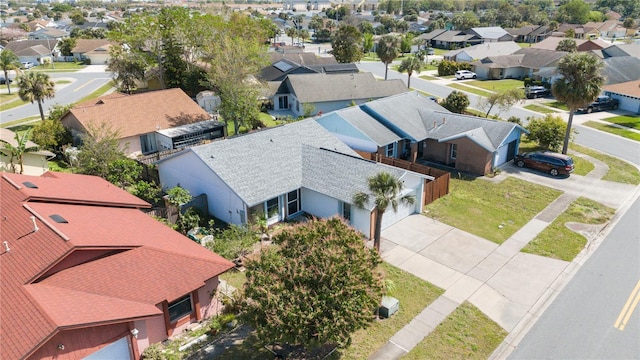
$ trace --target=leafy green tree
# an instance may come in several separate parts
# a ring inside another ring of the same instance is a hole
[[[244,81],[237,84],[227,83],[220,83],[218,87],[220,92],[221,99],[221,103],[219,107],[219,111],[222,118],[227,124],[232,123],[234,126],[234,134],[239,134],[242,126],[249,126],[251,129],[258,119],[259,113],[259,105],[258,101],[259,91],[252,83]]]
[[[11,94],[11,87],[8,74],[8,71],[13,70],[19,71],[20,67],[20,61],[17,55],[10,50],[4,48],[0,53],[0,67],[4,73],[4,77],[6,80],[6,85],[8,90],[8,94]]]
[[[79,11],[74,11],[69,17],[72,21],[74,25],[83,25],[86,21],[85,16]]]
[[[107,63],[107,70],[110,71],[120,90],[129,94],[136,88],[136,81],[140,81],[144,80],[146,64],[143,58],[137,53],[130,51],[123,47],[119,46],[112,46],[110,49],[110,58]]]
[[[411,52],[411,47],[413,43],[414,35],[410,33],[401,37],[400,46],[401,53],[403,54]]]
[[[573,52],[577,52],[577,45],[575,40],[573,39],[562,39],[558,44],[555,51]]]
[[[626,18],[623,22],[623,27],[627,29],[634,29],[635,27],[635,22],[634,18],[630,17],[628,18]],[[639,6],[640,8],[640,5]]]
[[[395,59],[399,56],[400,50],[400,41],[397,36],[389,35],[385,35],[379,39],[376,51],[376,53],[380,59],[385,65],[385,80],[387,80],[388,72],[388,65]]]
[[[466,109],[469,106],[470,102],[467,95],[462,92],[454,90],[445,98],[441,104],[442,106],[452,112],[462,114]]]
[[[167,191],[167,200],[172,206],[178,207],[191,201],[192,197],[189,191],[179,186],[175,186]]]
[[[504,111],[523,101],[525,97],[522,89],[511,89],[506,91],[498,92],[494,92],[488,96],[483,98],[480,103],[481,109],[486,109],[485,117],[488,118],[490,113],[496,106],[499,110],[501,110],[494,115],[498,118],[500,111]]]
[[[109,172],[109,165],[117,160],[125,158],[125,153],[120,147],[119,140],[120,136],[118,131],[114,131],[106,121],[101,123],[89,125],[86,134],[81,135],[82,144],[79,148],[76,161],[77,163],[77,170],[79,173],[98,176],[107,179]]]
[[[40,72],[27,72],[16,78],[19,89],[19,96],[22,101],[28,101],[32,103],[37,102],[42,122],[45,120],[44,112],[42,104],[45,99],[49,99],[55,97],[55,84],[46,73]]]
[[[560,149],[563,143],[564,133],[566,131],[567,125],[562,118],[548,114],[542,119],[538,118],[528,119],[528,123],[526,127],[529,132],[527,136],[528,139],[537,143],[544,148],[556,152]]]
[[[106,180],[119,187],[125,189],[139,180],[142,172],[142,166],[135,160],[127,158],[120,158],[108,164],[108,172],[106,178]]]
[[[394,212],[397,212],[399,202],[406,204],[414,204],[416,199],[411,195],[407,195],[403,196],[398,199],[403,190],[404,184],[401,180],[395,177],[391,174],[387,172],[381,172],[367,179],[368,185],[369,193],[361,192],[356,193],[353,198],[354,205],[360,208],[364,208],[367,204],[372,203],[374,206],[375,218],[374,245],[375,249],[380,253],[381,232],[383,215],[390,205]]]
[[[591,10],[590,5],[582,0],[570,0],[559,6],[557,11],[556,20],[560,23],[564,22],[574,24],[584,24],[589,21],[590,12]]]
[[[247,262],[247,280],[244,289],[247,300],[241,304],[241,318],[254,327],[260,345],[275,344],[302,345],[307,351],[326,344],[332,344],[342,347],[349,346],[352,332],[366,327],[374,319],[373,314],[383,294],[383,281],[379,266],[381,259],[374,249],[367,249],[359,234],[338,218],[315,220],[286,229],[274,238],[275,247],[271,246],[261,252],[260,256]]]
[[[348,63],[360,61],[363,55],[362,44],[362,35],[355,26],[348,25],[342,25],[333,35],[331,40],[332,52],[337,62],[342,63]]]
[[[70,131],[63,126],[59,118],[55,118],[50,115],[56,110],[50,110],[49,118],[44,121],[38,122],[33,128],[32,137],[33,141],[38,144],[43,148],[51,151],[60,152],[62,146],[72,143],[73,139]],[[56,105],[62,107],[64,106]]]
[[[16,132],[15,134],[16,146],[7,141],[0,138],[0,144],[3,146],[0,151],[5,153],[9,156],[10,160],[9,160],[13,172],[16,173],[16,165],[15,161],[17,161],[20,168],[19,174],[23,174],[24,168],[24,155],[26,154],[35,152],[39,150],[39,146],[28,146],[30,131],[26,131],[21,134]]]
[[[297,30],[295,28],[291,27],[290,27],[285,30],[285,34],[291,38],[291,43],[293,47],[293,45],[295,40],[294,39],[295,35],[297,34]]]
[[[374,43],[374,37],[373,33],[365,32],[367,33],[363,33],[363,52],[364,50],[367,54],[373,49]]]
[[[143,180],[138,180],[127,190],[132,194],[150,203],[150,204],[154,204],[159,201],[162,190],[159,186],[152,182],[148,182]]]
[[[60,51],[63,56],[71,56],[73,55],[72,51],[74,47],[75,47],[77,43],[77,39],[72,37],[68,37],[70,38],[66,38],[59,41],[59,47]]]
[[[398,69],[399,72],[407,72],[408,80],[407,87],[410,88],[410,80],[413,72],[420,72],[422,69],[423,62],[418,56],[412,55],[402,61]]]
[[[560,60],[557,66],[557,70],[561,77],[552,84],[552,92],[555,98],[565,103],[569,109],[568,125],[566,131],[562,152],[563,154],[567,153],[571,132],[573,117],[577,109],[586,105],[594,101],[601,92],[601,87],[604,82],[604,78],[602,74],[602,70],[604,66],[603,61],[589,53],[569,53]]]

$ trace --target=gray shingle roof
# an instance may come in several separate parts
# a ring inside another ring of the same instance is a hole
[[[602,73],[605,77],[605,85],[617,84],[640,79],[640,59],[630,56],[618,56],[604,59],[604,66]]]
[[[331,127],[333,120],[335,120],[334,125],[341,121],[345,121],[365,135],[379,147],[385,146],[400,140],[403,139],[366,113],[359,107],[349,107],[349,108],[338,110],[325,115],[321,118],[327,118],[332,121],[325,121],[323,125]],[[330,127],[329,131],[334,132]]]
[[[507,31],[500,27],[478,27],[476,28],[471,28],[471,32],[475,33],[480,37],[484,39],[497,39],[505,35],[509,34]]]
[[[565,55],[567,54],[566,52],[551,50],[541,49],[532,48],[523,48],[517,51],[515,54],[521,54],[525,55],[522,61],[522,65],[526,67],[535,69],[544,67],[556,62]]]
[[[433,126],[428,130],[429,138],[444,142],[453,140],[458,138],[467,137],[489,151],[493,152],[502,144],[505,139],[518,125],[513,123],[470,116],[452,113],[438,112],[434,112],[435,117],[439,116],[442,120],[436,122],[436,127]]]
[[[399,130],[399,134],[407,137],[416,141],[420,141],[427,138],[428,134],[428,125],[434,121],[433,115],[434,111],[448,111],[425,96],[420,95],[417,91],[407,93],[393,96],[366,103],[361,106],[365,112],[379,119],[386,119],[392,124],[386,124],[387,126],[391,125],[393,131]]]
[[[303,160],[302,151],[303,145],[317,148],[321,147],[351,155],[358,156],[355,152],[332,135],[313,119],[309,119],[262,131],[191,148],[190,150],[196,155],[224,181],[249,207],[266,200],[301,187],[303,174]],[[305,161],[317,161],[317,159],[305,159]]]
[[[289,75],[286,80],[292,93],[303,103],[326,102],[344,100],[349,100],[374,99],[402,93],[407,91],[406,86],[402,80],[398,79],[382,81],[377,79],[370,73],[355,73],[351,74],[311,74]]]

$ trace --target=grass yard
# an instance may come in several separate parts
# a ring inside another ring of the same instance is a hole
[[[221,275],[220,274],[220,279],[224,280],[230,285],[237,289],[242,289],[244,284],[246,281],[246,272],[242,272],[232,269],[227,272]]]
[[[566,261],[572,261],[579,252],[585,247],[587,240],[584,236],[567,228],[566,222],[575,222],[587,224],[603,224],[609,220],[615,212],[615,209],[610,208],[592,200],[581,197],[573,202],[571,205],[533,240],[521,250],[524,252],[549,257]]]
[[[329,359],[365,359],[387,342],[389,338],[410,321],[420,312],[445,291],[402,270],[383,262],[382,266],[388,279],[392,280],[396,286],[392,295],[400,300],[400,311],[390,318],[383,320],[376,320],[366,329],[360,330],[353,334],[352,343],[350,347],[333,354]],[[255,339],[249,338],[241,345],[235,346],[226,351],[219,359],[241,360],[274,358],[266,349],[255,347]]]
[[[487,97],[491,95],[491,93],[483,90],[460,84],[456,83],[454,83],[447,85],[447,86],[463,91],[475,94],[480,96]]]
[[[425,80],[438,80],[439,78],[434,76],[428,75],[420,75],[419,78]]]
[[[598,130],[606,132],[636,141],[640,141],[640,133],[631,130],[618,127],[612,125],[594,121],[587,121],[584,125]]]
[[[623,126],[635,129],[640,130],[640,115],[630,116],[632,115],[629,115],[625,116],[618,116],[606,118],[603,120]]]
[[[352,343],[349,348],[339,351],[339,355],[331,358],[336,359],[366,359],[386,343],[392,336],[409,322],[426,307],[444,293],[443,290],[417,277],[391,265],[383,262],[382,266],[388,279],[392,280],[395,286],[392,296],[400,300],[400,310],[388,319],[375,321],[369,328],[359,330],[352,335]]]
[[[427,359],[487,359],[506,337],[508,333],[469,302],[464,302],[428,336],[406,355],[402,359],[412,360]]]
[[[569,111],[568,107],[563,102],[555,101],[552,101],[548,102],[542,103],[546,106],[557,108],[561,110]]]
[[[83,63],[73,62],[55,62],[53,66],[49,65],[47,66],[43,65],[33,68],[32,71],[56,72],[72,72],[80,70],[86,67]]]
[[[529,110],[545,114],[555,113],[558,112],[554,110],[547,107],[534,104],[531,104],[524,106],[524,108]]]
[[[84,97],[75,103],[80,103],[89,100],[97,98],[104,95],[105,94],[116,86],[115,82],[113,81],[109,81],[108,83],[97,89],[97,90],[90,94]]]
[[[609,170],[602,179],[603,180],[635,185],[640,184],[640,171],[634,166],[624,161],[577,144],[571,144],[570,148],[575,151],[585,154],[602,161],[608,165]]]
[[[477,87],[482,88],[489,91],[498,92],[503,92],[509,90],[516,89],[524,87],[524,83],[522,80],[510,79],[503,79],[501,80],[475,80],[467,81],[464,83]]]
[[[449,195],[445,196],[426,206],[425,215],[452,226],[484,238],[498,244],[502,243],[521,228],[537,214],[558,197],[563,192],[521,180],[509,177],[500,183],[494,183],[480,179],[459,179],[452,175]]]
[[[0,111],[4,111],[27,104],[27,102],[22,101],[19,97],[17,89],[12,87],[12,94],[0,94]]]

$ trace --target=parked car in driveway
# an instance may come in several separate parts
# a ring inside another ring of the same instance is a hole
[[[537,152],[530,152],[516,155],[514,159],[514,164],[519,167],[526,167],[547,173],[553,176],[557,176],[561,174],[569,176],[574,169],[574,161],[570,156],[553,152],[543,151],[539,151]]]
[[[589,113],[596,111],[609,110],[616,110],[619,105],[619,100],[611,98],[608,96],[598,96],[598,98],[593,102],[585,107],[579,108],[578,107],[578,111]]]
[[[456,71],[455,75],[456,79],[460,80],[465,79],[475,79],[477,78],[477,74],[474,72],[467,70],[458,70],[460,71]]]
[[[22,62],[21,64],[21,68],[24,69],[29,69],[35,66],[33,62],[28,61],[26,62]]]
[[[525,88],[525,94],[528,100],[529,99],[534,99],[540,97],[545,97],[549,95],[550,94],[549,89],[548,89],[543,86],[530,86]]]
[[[14,80],[10,79],[7,80],[4,76],[0,76],[0,85],[5,85],[7,82],[8,80],[10,85],[13,81]]]

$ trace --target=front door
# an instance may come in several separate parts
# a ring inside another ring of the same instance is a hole
[[[271,225],[280,221],[280,216],[279,197],[275,197],[267,201],[266,203],[267,225]]]

